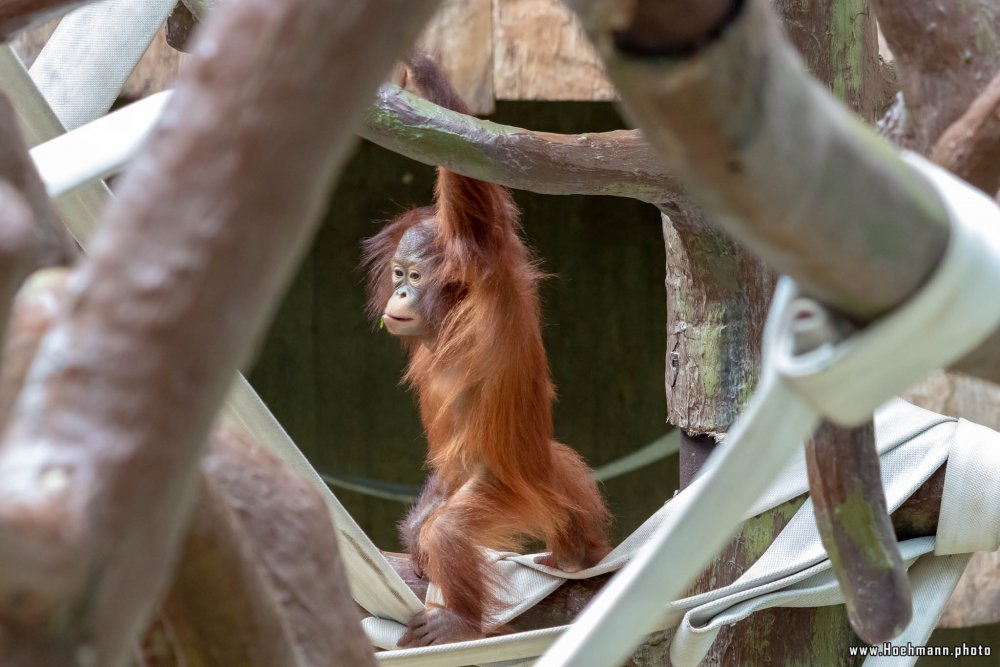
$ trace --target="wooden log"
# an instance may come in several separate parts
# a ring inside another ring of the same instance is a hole
[[[434,2],[289,0],[248,0],[222,8],[203,28],[195,53],[161,125],[124,180],[92,247],[93,253],[73,277],[73,300],[43,341],[29,384],[14,409],[0,455],[0,491],[7,500],[0,509],[0,620],[6,631],[4,665],[121,664],[166,584],[193,497],[198,464],[209,429],[239,364],[247,360],[316,221],[330,184],[351,143],[351,130],[400,47],[413,38]]]
[[[5,331],[2,359],[0,363],[0,424],[5,424],[24,383],[42,337],[48,330],[67,298],[68,292],[68,271],[62,267],[39,271],[32,275],[18,293],[13,305],[9,325]]]
[[[0,180],[0,339],[4,336],[7,329],[9,315],[16,293],[27,275],[36,265],[34,236],[35,232],[34,219],[31,209],[20,193],[4,181]],[[5,369],[0,366],[0,374]]]
[[[892,81],[884,81],[882,77],[890,74],[882,71],[878,54],[877,28],[867,9],[866,0],[848,0],[837,2],[826,0],[815,2],[800,0],[776,0],[772,5],[781,19],[789,41],[801,54],[812,76],[827,85],[835,97],[843,101],[859,116],[868,123],[874,123],[882,106],[886,106],[886,87],[892,87]]]
[[[665,384],[669,423],[681,428],[685,434],[681,451],[681,488],[692,479],[717,442],[735,421],[757,381],[760,370],[761,337],[775,278],[766,265],[730,239],[709,220],[705,213],[690,203],[679,202],[674,206],[661,205],[666,256],[667,352]]]
[[[181,70],[185,55],[168,44],[165,27],[159,31],[125,83],[119,97],[127,101],[134,101],[162,91],[172,87]]]
[[[494,98],[494,10],[492,0],[444,0],[438,10],[416,42],[416,50],[432,55],[473,113],[483,115],[493,113],[495,107]]]
[[[309,664],[374,664],[346,585],[337,542],[324,501],[314,487],[241,431],[224,427],[215,430],[208,455],[203,462],[198,497],[171,587],[143,644],[144,665],[244,665],[248,667],[276,667]],[[36,273],[18,295],[0,367],[0,409],[5,418],[12,398],[19,392],[40,343],[70,298],[67,269],[50,269]],[[346,639],[330,629],[344,627]],[[167,647],[170,660],[162,655]]]
[[[170,629],[174,652],[184,665],[239,665],[249,667],[348,665],[375,665],[375,660],[350,594],[325,502],[311,484],[290,470],[265,448],[240,432],[224,428],[214,434],[211,448],[205,460],[197,505],[181,553],[176,575],[157,618]]]

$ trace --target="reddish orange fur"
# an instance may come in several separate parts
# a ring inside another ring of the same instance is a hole
[[[433,336],[407,342],[412,356],[404,379],[416,389],[428,443],[428,462],[434,474],[420,500],[400,528],[417,566],[442,588],[446,604],[472,632],[483,632],[482,617],[494,602],[487,585],[490,571],[478,546],[500,549],[518,548],[526,536],[544,540],[555,561],[568,566],[588,567],[606,554],[609,513],[586,464],[574,450],[553,441],[551,405],[555,395],[542,338],[537,283],[541,275],[521,239],[517,209],[507,189],[439,168],[434,207],[406,212],[366,244],[366,262],[369,268],[370,312],[378,318],[392,291],[389,264],[399,240],[408,228],[425,219],[435,219],[438,263],[431,297]],[[410,61],[410,75],[430,101],[465,110],[447,80],[428,59]]]

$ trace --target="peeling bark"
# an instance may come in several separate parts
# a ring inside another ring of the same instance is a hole
[[[775,278],[760,260],[752,256],[709,222],[696,206],[688,204],[660,208],[665,213],[663,223],[666,255],[667,324],[665,385],[669,422],[682,429],[687,436],[708,436],[715,440],[721,438],[735,420],[751,395],[760,371],[760,343]],[[693,455],[687,441],[682,441],[682,471],[691,467],[685,461]]]
[[[352,131],[376,85],[403,45],[411,40],[435,3],[403,1],[246,0],[216,12],[201,30],[195,52],[160,125],[124,179],[87,258],[71,279],[71,302],[44,339],[21,399],[15,404],[0,454],[0,618],[5,630],[4,665],[121,664],[168,579],[192,501],[203,444],[235,370],[249,356],[315,224],[326,193],[350,145]]]

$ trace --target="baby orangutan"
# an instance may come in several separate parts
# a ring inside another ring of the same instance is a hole
[[[411,359],[404,379],[416,390],[428,445],[428,464],[432,473],[415,507],[401,524],[401,535],[417,572],[441,587],[445,606],[432,606],[413,619],[400,642],[401,646],[425,646],[475,637],[501,630],[487,625],[486,614],[497,603],[483,547],[501,550],[518,549],[527,537],[543,540],[549,553],[538,561],[571,572],[592,566],[609,551],[607,536],[609,513],[587,465],[573,449],[554,441],[551,408],[554,392],[542,339],[537,284],[540,274],[519,235],[518,213],[510,193],[503,187],[458,175],[442,167],[438,171],[434,205],[405,212],[366,243],[365,256],[369,274],[370,313],[406,345]],[[423,56],[409,61],[407,74],[429,101],[466,114],[468,110],[433,61]]]

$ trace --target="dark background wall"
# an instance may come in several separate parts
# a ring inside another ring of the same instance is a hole
[[[410,206],[430,203],[434,169],[362,142],[344,172],[324,224],[277,317],[250,379],[267,404],[320,471],[369,477],[396,483],[421,484],[426,473],[422,466],[425,445],[412,394],[397,383],[406,362],[397,341],[371,327],[364,317],[362,277],[357,268],[361,240],[379,229],[374,221],[385,220]],[[663,384],[664,356],[664,250],[658,213],[652,206],[630,200],[605,197],[554,197],[518,192],[526,238],[553,277],[542,285],[545,339],[559,396],[555,412],[556,438],[578,449],[596,467],[642,447],[666,432]],[[607,482],[604,489],[616,517],[615,536],[619,540],[671,496],[678,478],[675,457]],[[494,121],[555,132],[591,132],[621,128],[621,121],[609,103],[500,103]],[[406,509],[403,504],[338,489],[337,495],[381,548],[398,549],[394,526]]]

